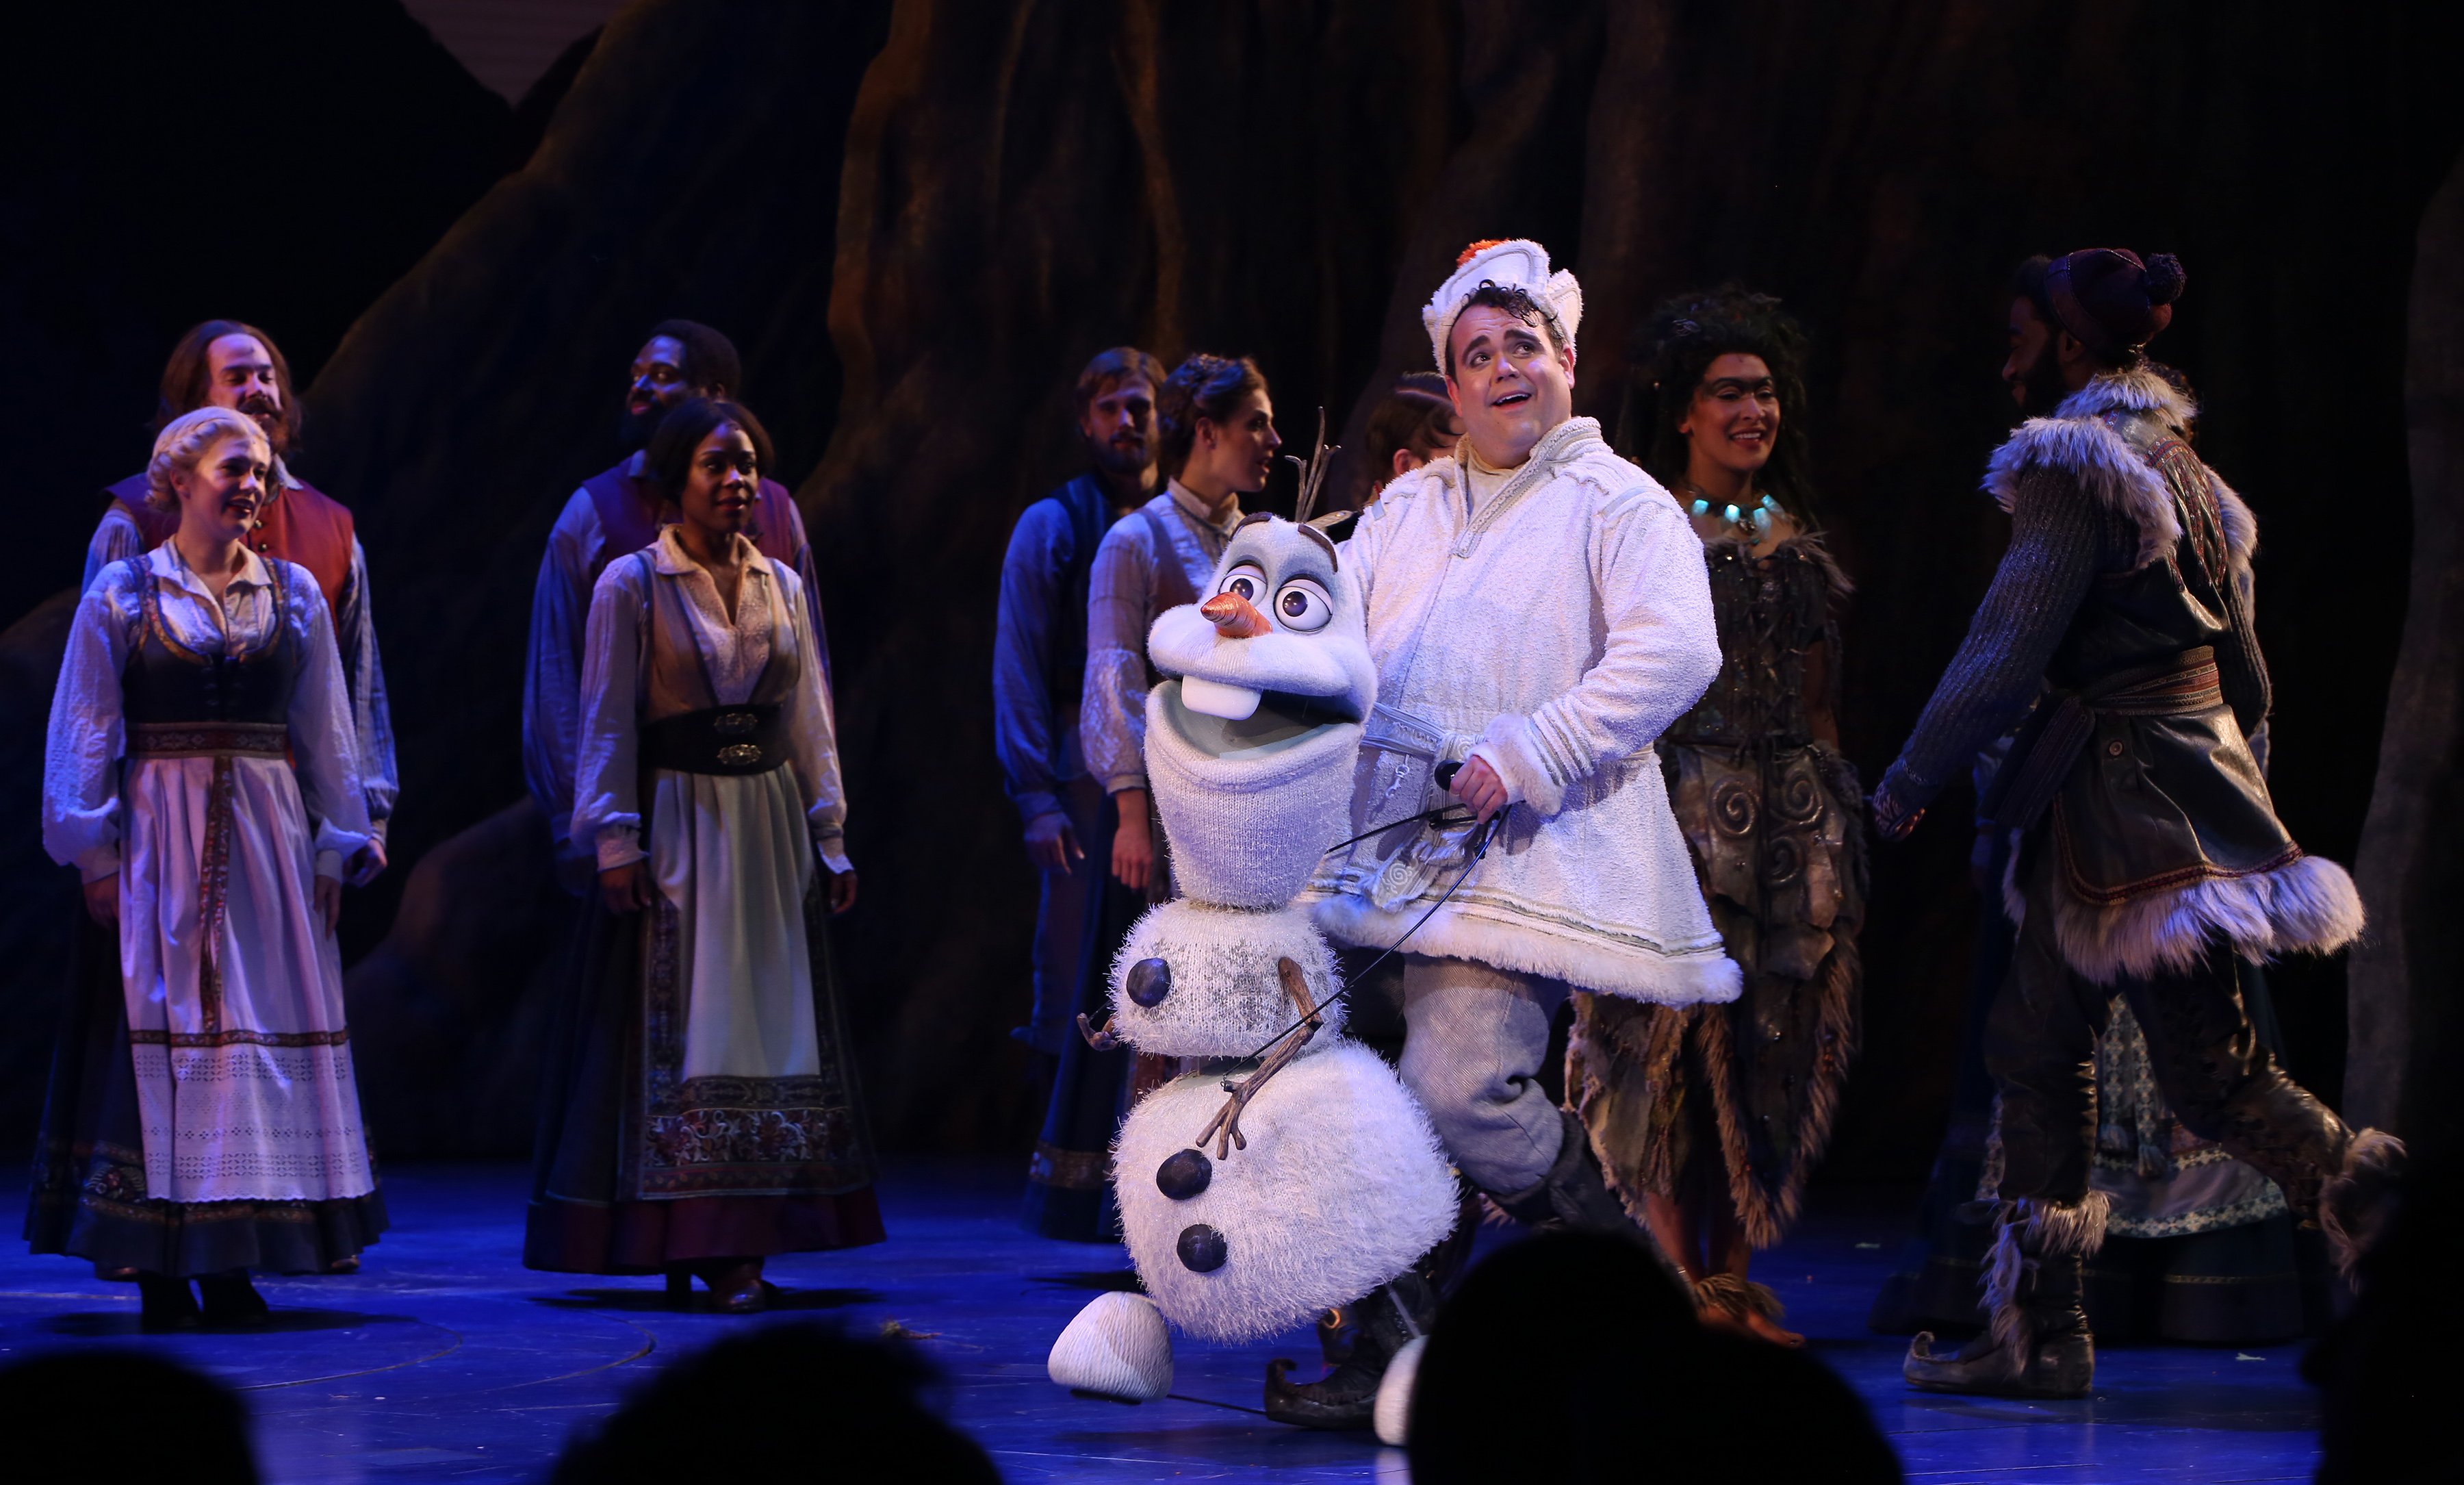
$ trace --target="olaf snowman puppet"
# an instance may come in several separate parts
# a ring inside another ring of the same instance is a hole
[[[1048,1360],[1052,1380],[1080,1391],[1134,1402],[1164,1397],[1173,1377],[1169,1327],[1206,1341],[1238,1342],[1290,1330],[1328,1309],[1352,1306],[1361,1328],[1353,1358],[1318,1383],[1293,1384],[1278,1360],[1266,1373],[1267,1414],[1304,1427],[1358,1428],[1372,1420],[1397,1443],[1420,1334],[1435,1298],[1416,1264],[1456,1227],[1459,1188],[1425,1113],[1376,1053],[1344,1037],[1334,954],[1293,900],[1326,848],[1348,832],[1357,745],[1376,687],[1358,588],[1329,538],[1310,525],[1252,514],[1230,539],[1206,601],[1162,613],[1150,632],[1150,656],[1165,678],[1147,698],[1146,763],[1182,897],[1151,909],[1131,931],[1111,971],[1111,1020],[1089,1038],[1181,1059],[1195,1070],[1147,1094],[1129,1114],[1115,1140],[1113,1172],[1125,1241],[1146,1293],[1101,1295],[1064,1330]],[[1304,515],[1323,464],[1324,447],[1305,477]]]

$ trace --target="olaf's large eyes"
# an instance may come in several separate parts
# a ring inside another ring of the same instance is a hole
[[[1331,619],[1332,608],[1330,596],[1317,582],[1307,579],[1294,579],[1284,586],[1275,596],[1273,616],[1285,628],[1301,632],[1314,632],[1324,628]]]
[[[1263,569],[1253,564],[1242,563],[1226,573],[1217,588],[1217,592],[1234,594],[1254,605],[1261,603],[1266,590],[1266,582]]]

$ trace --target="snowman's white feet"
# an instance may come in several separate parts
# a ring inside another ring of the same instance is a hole
[[[1426,1343],[1426,1336],[1417,1336],[1404,1343],[1390,1361],[1375,1396],[1373,1424],[1376,1437],[1385,1445],[1400,1448],[1406,1444],[1408,1416],[1419,1363]]]
[[[1129,1402],[1157,1401],[1169,1392],[1174,1373],[1169,1328],[1154,1301],[1145,1295],[1110,1291],[1088,1304],[1064,1330],[1049,1354],[1047,1368],[1052,1381],[1066,1387]]]

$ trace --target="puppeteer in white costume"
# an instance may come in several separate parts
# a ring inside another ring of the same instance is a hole
[[[346,1267],[385,1226],[361,1119],[332,917],[341,880],[372,835],[356,759],[351,705],[324,597],[306,568],[251,551],[241,540],[265,501],[271,450],[248,416],[210,407],[174,420],[162,431],[149,470],[150,499],[182,509],[180,533],[146,553],[104,565],[77,608],[51,711],[43,800],[43,842],[55,860],[79,867],[93,914],[117,920],[117,962],[86,966],[55,1053],[26,1230],[33,1251],[83,1256],[107,1274],[140,1279],[149,1325],[194,1323],[186,1279],[204,1279],[209,1318],[244,1320],[263,1312],[246,1271],[325,1272]]]
[[[1333,953],[1293,900],[1328,843],[1343,834],[1361,721],[1376,696],[1356,587],[1331,543],[1313,527],[1251,516],[1229,543],[1205,603],[1168,610],[1154,626],[1150,652],[1166,679],[1148,698],[1146,763],[1185,897],[1153,909],[1133,930],[1113,968],[1112,1017],[1104,1034],[1196,1069],[1146,1095],[1126,1119],[1113,1151],[1124,1240],[1147,1292],[1100,1296],[1066,1330],[1050,1357],[1054,1380],[1082,1390],[1139,1400],[1163,1396],[1171,1383],[1170,1326],[1208,1341],[1254,1341],[1358,1301],[1362,1363],[1319,1383],[1291,1384],[1278,1361],[1267,1377],[1268,1415],[1311,1427],[1365,1425],[1387,1357],[1419,1333],[1435,1303],[1417,1266],[1455,1227],[1459,1192],[1426,1116],[1375,1053],[1344,1037]]]

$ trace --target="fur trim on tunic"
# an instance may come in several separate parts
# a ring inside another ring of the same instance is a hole
[[[2347,871],[2334,861],[2304,855],[2274,869],[2240,876],[2217,876],[2106,907],[2081,900],[2057,883],[2052,895],[2056,940],[2069,966],[2095,985],[2106,986],[2123,976],[2144,979],[2195,968],[2215,936],[2229,940],[2240,955],[2255,964],[2292,951],[2331,954],[2354,942],[2365,925],[2365,909]],[[2016,921],[2024,921],[2024,907],[2006,876],[2006,903]]]
[[[2097,502],[2128,518],[2141,538],[2134,565],[2142,566],[2168,556],[2183,535],[2173,498],[2161,474],[2131,444],[2100,420],[2107,412],[2153,413],[2168,425],[2188,429],[2196,414],[2196,405],[2151,370],[2144,367],[2102,374],[2064,400],[2052,416],[2027,420],[1991,457],[1983,487],[2006,512],[2013,507],[2022,475],[2035,466],[2072,475]],[[2255,554],[2257,537],[2255,517],[2239,496],[2211,472],[2232,563],[2245,568]]]
[[[1416,901],[1390,912],[1349,894],[1322,898],[1312,907],[1317,926],[1339,942],[1366,946],[1394,945],[1406,940],[1411,952],[1433,957],[1468,959],[1504,970],[1561,980],[1573,986],[1627,999],[1677,1006],[1735,1000],[1742,989],[1742,973],[1712,939],[1712,947],[1701,952],[1673,952],[1630,937],[1615,940],[1591,924],[1578,936],[1550,932],[1536,917],[1520,911],[1499,921],[1461,898],[1437,909],[1416,932],[1413,928],[1430,909]]]

